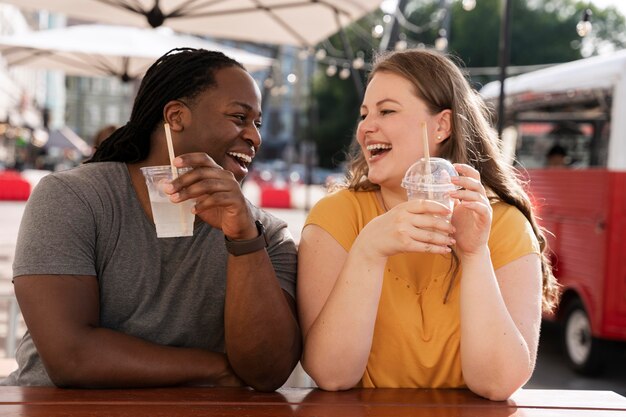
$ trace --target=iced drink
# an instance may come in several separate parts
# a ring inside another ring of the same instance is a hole
[[[160,166],[142,167],[141,170],[145,178],[149,194],[153,218],[156,228],[157,237],[162,238],[173,237],[192,236],[195,216],[191,211],[195,203],[195,200],[189,200],[179,203],[170,202],[169,195],[163,192],[163,187],[173,179],[172,170],[171,165]],[[191,170],[191,168],[178,168],[179,175]]]
[[[454,206],[454,199],[450,197],[449,192],[459,188],[451,183],[451,178],[458,175],[456,171],[450,162],[444,159],[435,157],[430,157],[427,164],[427,160],[423,158],[416,162],[408,169],[402,182],[402,186],[407,189],[407,195],[409,200],[415,199],[432,200],[443,204],[452,210]]]

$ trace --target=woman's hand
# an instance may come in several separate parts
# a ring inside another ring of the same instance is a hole
[[[456,229],[454,236],[456,240],[456,248],[460,256],[470,256],[478,253],[487,247],[492,219],[492,210],[490,202],[486,195],[486,191],[480,180],[480,175],[477,170],[465,164],[453,164],[460,176],[452,178],[453,184],[463,188],[450,193],[451,197],[460,201],[454,209],[451,222]]]
[[[450,210],[442,204],[433,201],[423,200],[410,200],[394,207],[386,213],[377,217],[367,224],[358,237],[355,245],[359,244],[367,251],[369,256],[385,258],[399,253],[410,252],[424,252],[444,254],[451,251],[449,246],[455,244],[454,239],[450,236],[455,228],[444,218],[450,214]]]
[[[232,173],[224,169],[205,153],[190,153],[177,156],[174,161],[176,167],[192,167],[193,170],[172,181],[171,186],[164,188],[173,202],[179,202],[189,199],[195,199],[194,213],[205,222],[214,227],[222,230],[225,236],[235,240],[240,239],[253,239],[258,233],[240,186]]]

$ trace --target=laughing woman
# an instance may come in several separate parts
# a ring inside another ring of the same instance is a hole
[[[502,401],[527,382],[535,366],[542,308],[550,310],[559,292],[546,256],[546,239],[537,224],[530,203],[512,167],[502,160],[484,103],[449,57],[423,49],[388,54],[378,59],[371,74],[362,106],[347,188],[329,195],[313,208],[303,229],[299,254],[298,306],[305,345],[302,362],[305,369],[322,389],[337,390],[361,387],[468,388],[482,397]],[[400,182],[409,166],[422,157],[422,122],[426,122],[431,154],[452,161],[460,176],[453,181],[460,189],[450,195],[457,201],[450,223],[445,218],[450,209],[431,201],[408,200]]]

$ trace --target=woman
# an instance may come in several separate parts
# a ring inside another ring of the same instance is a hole
[[[362,106],[347,189],[329,195],[313,208],[303,229],[299,252],[298,307],[305,345],[302,365],[321,388],[331,390],[348,389],[355,386],[378,387],[468,388],[484,397],[495,400],[506,399],[530,378],[535,364],[542,308],[551,309],[558,289],[545,254],[546,240],[532,213],[531,204],[512,168],[502,160],[484,103],[451,60],[433,51],[411,50],[382,56],[374,65]],[[408,200],[400,182],[409,166],[423,156],[421,123],[426,122],[430,153],[453,162],[460,177],[453,181],[460,189],[450,194],[457,202],[450,222],[446,221],[449,209],[433,201]]]

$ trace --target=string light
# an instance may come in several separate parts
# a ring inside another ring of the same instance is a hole
[[[395,51],[402,51],[407,49],[408,45],[407,41],[406,40],[406,36],[403,32],[399,34],[399,39],[394,46]]]
[[[473,10],[476,6],[476,0],[462,0],[462,6],[465,11],[469,11]]]
[[[329,77],[333,77],[337,72],[337,67],[335,62],[331,60],[331,64],[327,67],[326,71],[326,75]]]
[[[435,48],[439,51],[445,51],[447,48],[448,44],[447,33],[445,29],[440,29],[438,33],[439,37],[435,40]]]
[[[441,27],[449,12],[450,4],[455,0],[445,0],[445,6],[438,9],[431,17],[428,23],[418,26],[410,22],[398,7],[397,3],[393,2],[395,9],[384,9],[382,20],[378,20],[371,28],[371,38],[378,39],[382,38],[385,32],[385,25],[387,29],[393,18],[404,30],[416,35],[420,35],[439,26],[438,35],[434,43],[435,50],[443,51],[447,50],[449,43],[446,29]],[[325,72],[328,77],[333,77],[337,74],[340,79],[346,79],[350,77],[351,69],[362,70],[368,70],[372,66],[365,61],[365,54],[359,50],[351,62],[342,57],[344,53],[336,48],[327,40],[324,46],[316,51],[308,51],[309,56],[314,54],[316,61],[323,65],[327,65]],[[410,47],[425,48],[426,46],[421,42],[417,43],[408,39],[406,33],[399,32],[397,41],[392,47],[397,51],[405,50]],[[478,0],[459,0],[463,9],[469,11],[475,9]],[[581,30],[591,31],[591,25],[589,21],[590,9],[589,14],[585,14],[579,25],[585,25]],[[355,28],[362,31],[360,36],[366,40],[370,35],[361,28]],[[305,59],[302,53],[300,58]]]
[[[364,52],[359,50],[356,54],[356,58],[352,61],[352,67],[358,70],[363,68],[365,64],[364,57]]]
[[[315,54],[316,60],[323,64],[327,64],[326,75],[332,77],[338,74],[340,78],[345,79],[349,77],[351,67],[357,70],[367,69],[371,66],[364,59],[365,53],[358,51],[355,58],[351,62],[335,57],[343,53],[335,49],[332,44],[328,44],[325,48],[331,48],[332,59],[329,59],[327,50],[323,48],[317,50]],[[400,26],[411,33],[417,35],[424,33],[442,23],[449,12],[446,8],[441,8],[432,15],[430,22],[422,26],[418,26],[410,22],[398,8],[394,11],[386,10],[381,20],[385,24],[389,24],[394,17]],[[581,19],[576,26],[577,33],[581,38],[589,35],[593,29],[591,19],[593,12],[588,8],[583,11]],[[409,44],[405,33],[399,33],[399,40],[394,44],[394,49],[398,51],[404,50],[411,46],[418,48],[426,48],[423,42]],[[434,44],[435,49],[442,51],[448,50],[449,42],[446,29],[440,28]],[[376,39],[381,39],[385,31],[383,24],[377,23],[371,28],[371,36]],[[477,0],[460,0],[463,10],[470,12],[476,8]],[[446,0],[445,4],[449,7],[452,0]],[[337,60],[339,61],[341,69],[338,68]]]
[[[318,50],[317,51],[315,55],[315,56],[317,60],[321,60],[325,59],[327,55],[327,51],[324,49],[322,48]]]
[[[382,37],[384,32],[384,28],[383,25],[379,24],[378,24],[374,26],[372,30],[372,35],[373,37],[378,39]]]
[[[591,9],[585,9],[583,13],[582,20],[577,23],[576,28],[577,33],[581,37],[585,37],[591,32],[592,28],[592,24],[590,20],[592,13]]]
[[[339,73],[339,78],[343,80],[344,80],[350,77],[350,69],[348,65],[344,65],[340,72]]]

